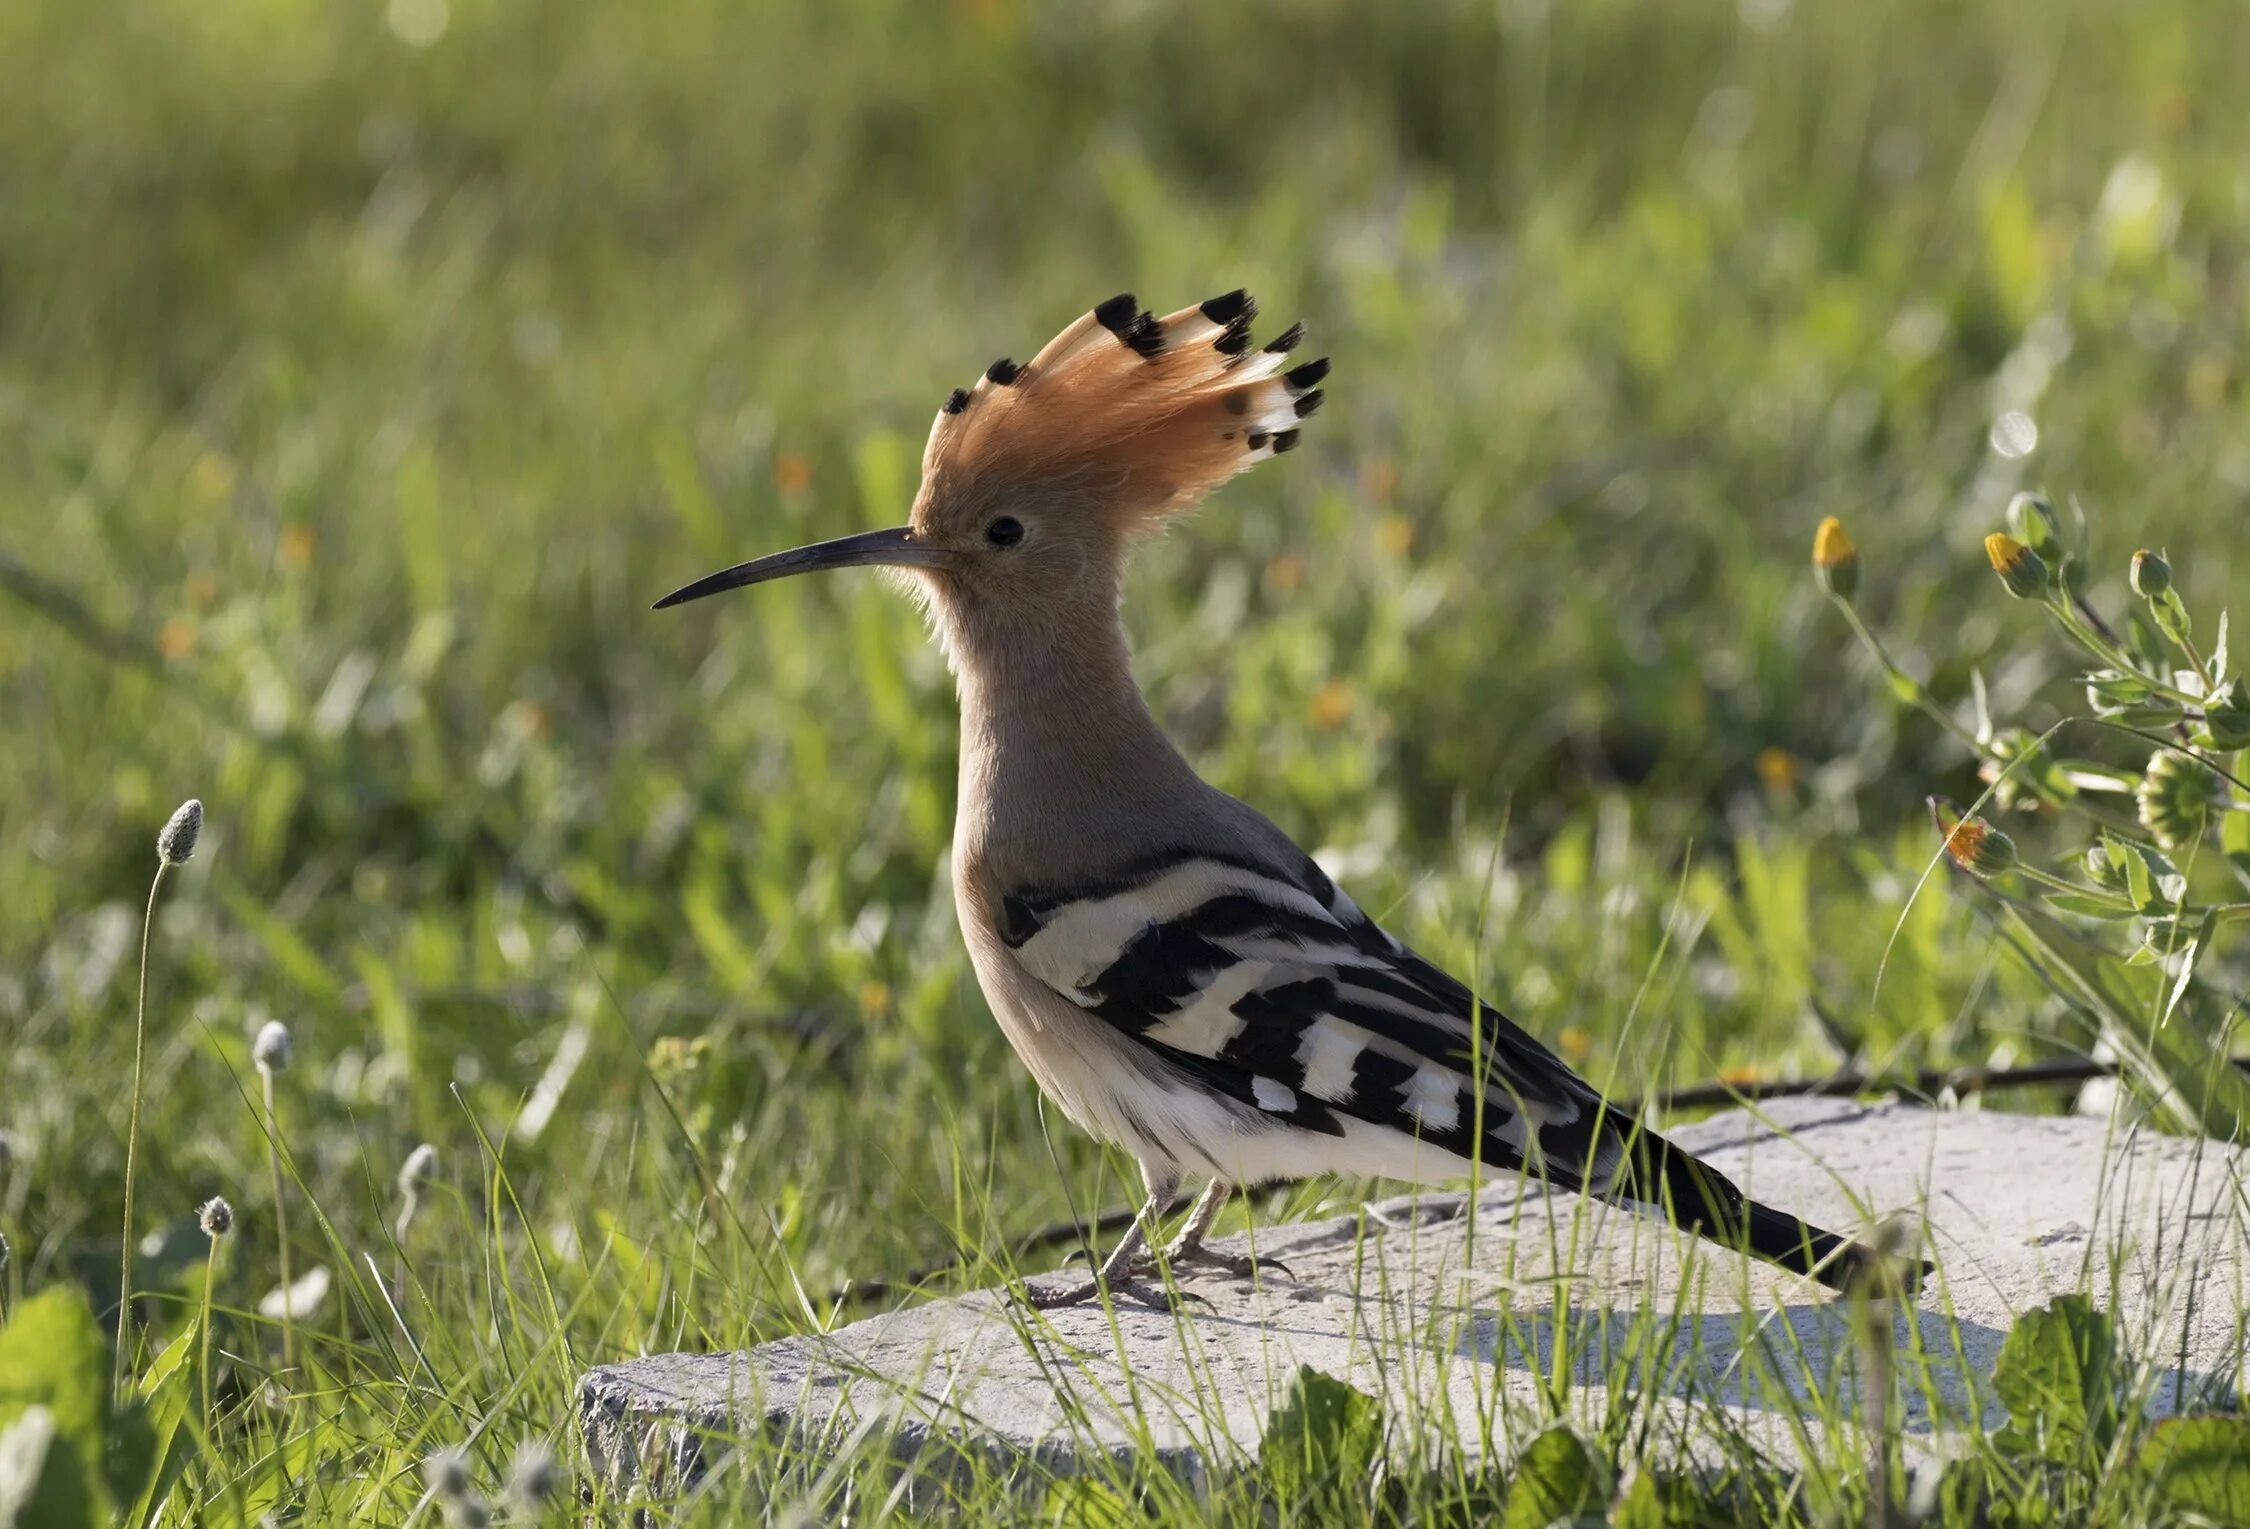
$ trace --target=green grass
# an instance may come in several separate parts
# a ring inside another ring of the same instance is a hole
[[[1128,1171],[1042,1110],[974,990],[945,890],[955,723],[944,669],[903,603],[850,576],[652,616],[652,597],[718,563],[899,516],[929,416],[948,389],[1123,287],[1164,308],[1243,283],[1338,362],[1308,449],[1233,486],[1135,571],[1127,614],[1154,703],[1204,769],[1334,860],[1361,901],[1592,1071],[1632,1093],[1721,1074],[2039,1056],[2084,1045],[2083,1028],[1939,877],[1920,798],[1979,792],[1966,752],[1885,690],[1804,566],[1815,522],[1842,515],[1867,558],[1860,606],[1947,705],[1981,672],[2000,710],[2040,727],[2076,702],[2070,664],[1994,586],[1977,544],[2016,487],[2042,482],[2094,511],[2095,599],[2115,610],[2132,547],[2169,545],[2192,606],[2248,605],[2243,18],[2196,2],[1850,6],[881,4],[811,7],[455,0],[434,45],[403,44],[382,7],[17,0],[0,13],[0,950],[1,1297],[72,1284],[115,1300],[138,919],[158,825],[188,795],[209,806],[203,849],[165,885],[154,931],[135,1371],[189,1328],[204,1285],[195,1205],[224,1192],[239,1214],[216,1284],[219,1416],[172,1486],[173,1516],[255,1517],[288,1474],[308,1520],[402,1517],[431,1450],[466,1441],[487,1484],[523,1437],[563,1438],[578,1369],[642,1350],[739,1346],[827,1324],[832,1287],[953,1258],[985,1282],[1026,1228],[1122,1200]],[[302,1332],[292,1408],[259,1405],[282,1335],[254,1310],[278,1276],[253,1034],[276,1017],[296,1036],[276,1097],[296,1268],[328,1267],[337,1287]],[[839,1476],[777,1462],[741,1499],[834,1506]],[[424,1140],[441,1165],[403,1239],[394,1175]],[[1322,1183],[1268,1198],[1264,1217],[1355,1202],[1365,1186]],[[2007,408],[2036,419],[2037,449],[2008,459],[1987,438]],[[2083,842],[2025,819],[2026,852]]]

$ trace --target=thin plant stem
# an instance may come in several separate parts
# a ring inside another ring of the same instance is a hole
[[[138,1129],[143,1106],[145,1079],[146,1005],[153,910],[171,861],[160,856],[144,914],[136,1004],[133,1066],[128,1121],[128,1136],[124,1175],[124,1207],[118,1304],[114,1388],[122,1396],[129,1362],[128,1347],[132,1286],[133,1234],[136,1180]]]
[[[1892,1303],[1886,1298],[1865,1299],[1858,1315],[1861,1326],[1865,1424],[1869,1439],[1867,1529],[1896,1529],[1899,1522],[1893,1507],[1891,1394],[1892,1390]]]
[[[200,1353],[198,1366],[200,1383],[202,1428],[207,1439],[214,1435],[213,1400],[210,1362],[211,1346],[211,1320],[216,1267],[223,1238],[211,1237],[203,1284],[199,1330]]]
[[[283,1356],[285,1370],[294,1370],[294,1297],[284,1197],[284,1181],[280,1165],[278,1123],[273,1069],[262,1067],[261,1072],[268,1144],[268,1154],[276,1230],[279,1275],[281,1288]]]

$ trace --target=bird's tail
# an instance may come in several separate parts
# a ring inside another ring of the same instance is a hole
[[[1838,1290],[1913,1293],[1932,1270],[1930,1265],[1911,1255],[1889,1253],[1823,1229],[1790,1214],[1749,1199],[1731,1180],[1690,1154],[1644,1128],[1634,1125],[1627,1172],[1613,1179],[1608,1197],[1654,1204],[1680,1227],[1721,1243],[1742,1248],[1760,1258]]]

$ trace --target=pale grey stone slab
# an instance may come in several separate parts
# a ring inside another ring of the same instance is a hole
[[[1098,1451],[1153,1453],[1190,1479],[1245,1459],[1300,1364],[1386,1396],[1395,1427],[1447,1433],[1475,1453],[1507,1448],[1554,1383],[1557,1324],[1567,1331],[1569,1410],[1591,1419],[1624,1404],[1645,1406],[1660,1449],[1684,1457],[1746,1446],[1781,1455],[1800,1448],[1803,1403],[1818,1393],[1849,1413],[1857,1382],[1849,1306],[1811,1283],[1682,1236],[1642,1214],[1510,1185],[1467,1194],[1425,1193],[1368,1204],[1349,1217],[1263,1229],[1256,1250],[1287,1263],[1294,1279],[1192,1278],[1185,1287],[1205,1300],[1172,1312],[1129,1302],[1032,1315],[993,1291],[940,1300],[733,1355],[656,1355],[593,1369],[580,1382],[580,1421],[595,1471],[612,1483],[693,1480],[742,1435],[767,1431],[823,1454],[874,1436],[929,1465],[932,1450],[1011,1456],[1067,1472]],[[2146,1404],[2169,1412],[2240,1374],[2249,1271],[2243,1155],[2211,1142],[2163,1136],[2091,1120],[1798,1099],[1722,1116],[1670,1133],[1763,1199],[1844,1231],[1899,1213],[1924,1226],[1940,1278],[1894,1321],[1894,1361],[1906,1379],[1904,1426],[1926,1448],[1947,1430],[1998,1423],[1988,1377],[2015,1317],[2064,1291],[2089,1290],[2145,1364]]]

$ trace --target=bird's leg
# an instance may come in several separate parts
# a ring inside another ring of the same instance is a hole
[[[1026,1289],[1027,1301],[1034,1309],[1049,1309],[1080,1304],[1094,1297],[1102,1288],[1129,1288],[1139,1276],[1153,1271],[1155,1263],[1150,1244],[1150,1228],[1169,1205],[1179,1189],[1179,1174],[1173,1170],[1156,1170],[1142,1164],[1147,1196],[1128,1231],[1091,1279],[1044,1290]],[[1158,1297],[1158,1303],[1169,1305],[1169,1300]]]
[[[1166,1263],[1184,1268],[1195,1267],[1217,1269],[1244,1279],[1254,1277],[1262,1268],[1276,1270],[1293,1281],[1296,1277],[1278,1260],[1220,1253],[1205,1247],[1204,1240],[1231,1196],[1233,1185],[1222,1179],[1214,1179],[1197,1200],[1182,1230],[1165,1254]]]

